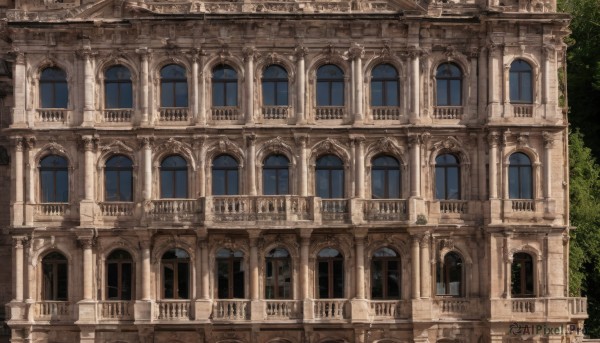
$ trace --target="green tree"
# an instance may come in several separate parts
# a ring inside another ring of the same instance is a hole
[[[583,136],[578,130],[569,134],[570,184],[570,215],[571,225],[577,228],[570,232],[570,274],[569,291],[571,296],[587,296],[589,318],[586,322],[586,327],[590,336],[595,337],[600,337],[600,286],[600,235],[600,169],[593,156],[591,150],[585,146]]]

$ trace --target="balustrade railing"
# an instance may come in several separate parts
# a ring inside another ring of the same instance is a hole
[[[516,298],[518,299],[512,299],[512,312],[519,313],[533,313],[536,311],[535,304],[536,299],[520,299]]]
[[[104,122],[119,123],[131,122],[132,117],[133,113],[133,109],[105,109],[103,112],[103,116],[102,118]]]
[[[100,313],[100,318],[106,320],[133,320],[133,302],[129,301],[103,301],[99,303]]]
[[[392,107],[383,106],[379,107],[373,107],[372,110],[372,115],[374,120],[399,120],[400,118],[400,108],[398,107]]]
[[[237,321],[244,320],[248,319],[248,311],[250,302],[247,300],[216,300],[214,304],[213,315],[213,319],[220,320],[226,320]]]
[[[465,314],[469,312],[470,308],[470,301],[466,299],[440,299],[435,301],[439,307],[439,309],[441,314]]]
[[[400,313],[400,301],[394,300],[372,300],[370,303],[371,316],[375,319],[393,319],[398,317]]]
[[[578,297],[576,298],[569,298],[568,301],[569,307],[569,311],[571,315],[587,315],[587,298],[583,297]]]
[[[38,109],[36,121],[40,122],[51,123],[66,123],[68,116],[68,109]]]
[[[314,301],[314,319],[345,319],[345,306],[347,301],[344,299],[319,299]]]
[[[199,200],[193,199],[162,199],[160,200],[153,200],[149,203],[149,207],[146,212],[157,220],[192,220],[196,214],[202,211],[202,205]]]
[[[463,214],[468,212],[468,202],[463,200],[441,200],[439,201],[440,207],[440,213],[452,213]]]
[[[311,219],[313,206],[312,198],[303,197],[299,196],[292,196],[288,199],[290,199],[290,213],[295,216],[297,220],[307,220]]]
[[[535,204],[534,200],[527,200],[520,199],[516,200],[511,200],[512,204],[511,208],[513,212],[531,212],[535,211]]]
[[[533,115],[533,105],[513,105],[513,109],[514,117],[521,118],[525,118],[532,117]]]
[[[239,110],[237,107],[233,106],[220,106],[218,107],[214,107],[211,109],[212,115],[212,120],[219,121],[228,120],[235,121],[233,120],[238,120],[240,119],[240,115]]]
[[[437,106],[435,107],[434,108],[434,118],[437,119],[461,119],[463,115],[463,106]]]
[[[182,122],[188,120],[188,108],[184,107],[164,107],[159,109],[159,120],[165,122]]]
[[[49,216],[62,216],[66,215],[69,209],[69,203],[43,203],[35,205],[35,211],[36,215]]]
[[[191,307],[189,300],[180,301],[182,300],[162,300],[155,303],[155,318],[159,320],[183,320],[190,319],[190,309]]]
[[[406,200],[402,199],[390,199],[382,200],[379,199],[375,200],[365,200],[363,204],[363,211],[366,219],[372,221],[391,221],[404,220],[406,219],[407,209]]]
[[[99,204],[101,212],[103,216],[132,216],[134,212],[135,203],[131,202],[104,202]]]
[[[217,196],[212,198],[212,211],[217,221],[237,221],[254,220],[256,212],[255,211],[254,202],[252,198],[245,196]]]
[[[266,300],[266,315],[267,319],[296,319],[301,317],[301,302],[294,300]]]
[[[255,206],[256,210],[257,220],[285,220],[286,214],[286,208],[287,202],[285,197],[281,196],[260,196],[255,198],[256,202]]]
[[[347,221],[349,218],[349,212],[348,199],[321,199],[321,213],[323,221]]]
[[[324,120],[343,119],[344,115],[344,107],[342,106],[318,106],[320,107],[316,107],[316,119],[319,120]]]
[[[35,320],[65,320],[69,318],[71,314],[71,304],[66,301],[40,301],[35,304]]]
[[[264,119],[273,120],[277,120],[288,119],[288,117],[290,109],[288,106],[263,106],[262,109],[262,114]]]

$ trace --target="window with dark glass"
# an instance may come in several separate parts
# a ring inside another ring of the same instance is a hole
[[[278,65],[271,65],[265,69],[262,78],[262,85],[263,105],[268,106],[288,106],[288,73],[284,68]]]
[[[61,69],[57,67],[50,67],[44,69],[41,73],[39,82],[40,84],[40,102],[41,108],[67,108],[68,102],[68,87],[66,73]]]
[[[181,249],[171,249],[164,253],[161,260],[162,268],[162,299],[190,299],[190,258],[188,253]]]
[[[165,157],[161,163],[160,170],[161,192],[161,198],[188,198],[188,168],[186,160],[177,155]]]
[[[316,93],[317,106],[344,106],[344,72],[338,67],[331,64],[327,64],[318,68],[317,73],[317,86]]]
[[[514,199],[533,199],[532,174],[532,169],[531,162],[528,156],[523,153],[518,152],[513,154],[509,158],[509,198]]]
[[[516,60],[511,63],[509,75],[510,79],[509,81],[510,95],[510,99],[511,103],[524,103],[529,104],[533,102],[532,72],[532,68],[530,64],[522,60]]]
[[[237,73],[230,65],[220,65],[214,68],[212,78],[212,106],[237,106],[238,98],[238,80]]]
[[[188,107],[188,92],[187,77],[185,68],[176,64],[170,64],[163,67],[160,72],[161,82],[161,107]]]
[[[115,65],[106,70],[104,79],[105,89],[105,108],[109,109],[118,108],[132,108],[132,87],[131,74],[129,69],[122,65]]]
[[[445,200],[455,200],[460,199],[460,167],[458,159],[453,154],[443,154],[436,157],[435,174],[435,191],[436,199]]]
[[[265,278],[265,299],[292,299],[291,259],[287,250],[282,248],[277,248],[272,250],[266,255]]]
[[[232,157],[228,155],[220,155],[214,159],[212,169],[212,191],[213,195],[239,195],[239,190],[238,186],[239,178],[238,162]]]
[[[120,249],[112,252],[106,259],[106,300],[132,300],[133,280],[133,260],[130,254],[126,251]]]
[[[462,72],[457,65],[450,63],[443,63],[437,68],[436,77],[436,83],[437,97],[436,106],[462,106]]]
[[[372,180],[372,199],[379,199],[400,198],[401,194],[400,164],[396,158],[389,156],[378,156],[372,160],[372,170],[371,174]]]
[[[399,89],[398,72],[391,64],[380,64],[373,69],[371,80],[371,106],[399,106]]]
[[[65,203],[69,201],[68,169],[68,163],[66,159],[57,155],[49,155],[42,159],[39,166],[41,186],[41,203],[52,203],[54,202]]]
[[[42,258],[42,272],[43,276],[42,285],[42,300],[61,301],[68,301],[68,262],[65,256],[57,252],[51,252]]]
[[[333,298],[344,298],[344,263],[342,254],[337,250],[333,248],[325,248],[318,253],[317,260],[318,284],[318,294],[320,299]]]
[[[516,253],[513,257],[513,261],[511,267],[511,295],[514,297],[530,297],[534,296],[533,260],[530,254],[524,253]]]
[[[289,194],[289,161],[285,155],[270,155],[265,160],[263,167],[263,191],[264,195],[282,195]]]
[[[216,252],[217,276],[217,284],[218,298],[221,299],[244,298],[244,280],[243,253],[240,251],[234,251],[227,249],[221,249]]]
[[[132,201],[133,187],[133,163],[128,157],[121,155],[111,157],[106,163],[105,168],[105,201],[119,201],[130,202]]]
[[[336,156],[332,155],[325,155],[316,160],[316,192],[318,197],[325,198],[344,198],[344,166],[342,160]]]
[[[444,256],[443,263],[438,263],[436,272],[437,282],[437,295],[445,295],[458,296],[462,295],[462,286],[463,264],[461,256],[454,252],[449,252]]]
[[[374,252],[371,262],[371,299],[396,299],[400,298],[401,280],[401,265],[399,255],[392,249],[385,247]]]

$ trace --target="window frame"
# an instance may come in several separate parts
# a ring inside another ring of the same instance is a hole
[[[346,89],[345,80],[346,78],[344,70],[336,64],[328,63],[319,66],[316,70],[315,93],[315,101],[316,107],[344,107],[346,103]],[[327,67],[334,67],[340,72],[341,76],[339,77],[327,77],[319,76],[319,71]],[[319,85],[324,83],[327,87],[327,99],[326,103],[320,103],[318,94],[320,89]],[[338,83],[341,84],[341,100],[334,101],[333,86]],[[338,102],[342,104],[333,104]]]
[[[135,266],[133,258],[128,251],[120,248],[116,248],[107,255],[105,262],[105,293],[104,291],[105,300],[122,300],[131,301],[135,299]],[[109,264],[117,264],[117,290],[118,296],[114,298],[109,297],[110,288],[109,281]],[[123,277],[124,273],[122,269],[124,264],[130,264],[130,280],[129,291],[130,299],[124,299],[123,294]],[[125,252],[130,258],[112,258],[110,257],[118,252]]]
[[[516,58],[511,64],[509,70],[509,96],[511,104],[533,104],[535,95],[534,94],[534,69],[532,65],[528,62],[520,58]],[[528,74],[530,87],[529,90],[531,99],[523,99],[525,94],[524,93],[523,78],[527,76]],[[527,70],[513,70],[514,67],[516,69],[520,67],[515,65],[515,63],[520,63],[518,62],[524,63],[529,69]],[[516,75],[518,81],[516,85],[511,82],[513,75]],[[512,95],[514,87],[516,87],[517,99],[513,99]]]
[[[401,299],[402,295],[402,260],[400,254],[394,249],[390,247],[380,247],[373,252],[371,259],[371,268],[370,272],[371,276],[371,299],[376,300],[384,300]],[[388,287],[389,273],[389,267],[388,265],[391,260],[397,263],[397,270],[396,270],[398,289],[398,295],[395,297],[390,296]],[[382,282],[382,296],[378,297],[374,296],[374,280],[375,262],[380,261],[382,262],[382,268],[381,273],[383,277]],[[374,256],[377,252],[384,249],[388,249],[394,252],[397,256]]]
[[[443,188],[444,197],[439,199],[438,195],[438,183],[434,181],[434,198],[437,200],[462,200],[462,180],[461,161],[458,155],[448,152],[443,152],[436,155],[435,161],[434,180],[437,180],[438,176],[438,170],[443,170],[444,182],[444,190]],[[457,170],[456,176],[457,186],[457,194],[456,198],[452,198],[448,197],[449,193],[448,180],[449,180],[448,175],[451,168]],[[456,160],[456,164],[439,164],[437,159],[446,155],[452,156]]]
[[[400,81],[398,69],[390,63],[384,63],[380,63],[373,67],[371,71],[370,89],[370,93],[371,107],[399,107],[401,104],[401,98]],[[382,98],[382,105],[376,105],[372,102],[374,102],[373,89],[373,84],[376,82],[381,82]],[[388,104],[388,100],[387,97],[390,92],[388,90],[388,84],[395,83],[396,85],[396,96],[397,104],[393,105]],[[379,77],[373,76],[377,68],[381,68],[384,67],[390,67],[396,74],[392,76],[383,77]]]
[[[69,260],[61,251],[49,251],[42,257],[41,262],[42,267],[40,271],[42,276],[40,279],[42,283],[41,288],[41,299],[44,301],[69,301]],[[59,272],[59,266],[64,266],[65,282],[64,298],[59,296],[59,289],[61,285],[59,283]],[[46,267],[48,266],[52,267],[52,279],[48,280],[46,277]],[[51,282],[51,295],[46,294],[47,282]],[[63,258],[55,258],[59,256]]]
[[[457,64],[453,62],[443,62],[438,65],[436,69],[435,78],[436,93],[435,102],[435,106],[440,107],[457,107],[464,106],[463,92],[464,80],[464,73],[461,67]],[[453,75],[443,76],[445,75],[437,76],[443,71],[440,69],[446,66],[450,66],[454,67],[458,70],[459,74],[458,76],[451,76]],[[438,102],[440,94],[440,81],[445,83],[446,87],[445,98],[445,104],[439,104]],[[459,81],[458,89],[459,103],[454,105],[452,99],[453,98],[455,87],[452,87],[452,81]]]
[[[160,194],[160,199],[187,199],[189,196],[189,165],[187,159],[181,155],[175,154],[171,154],[163,157],[159,166]],[[174,196],[169,198],[164,196],[163,173],[168,173],[166,172],[172,173],[171,180],[172,186],[171,190]],[[184,180],[185,184],[185,192],[184,196],[178,196],[177,188],[178,182],[177,172],[182,172],[180,171],[185,171],[185,176]],[[163,166],[163,165],[167,159],[172,157],[177,157],[185,162],[185,166],[174,166],[176,167]]]
[[[536,297],[535,289],[536,289],[535,265],[533,256],[527,252],[521,251],[513,254],[511,265],[511,278],[510,293],[511,297],[518,298],[529,298]],[[517,266],[515,265],[519,262],[523,263],[519,269],[520,279],[520,286],[521,292],[519,293],[515,293],[515,279],[513,275]],[[530,278],[531,284],[531,290],[527,289],[528,277]],[[529,267],[530,269],[528,272],[527,263],[530,263]],[[523,257],[527,255],[527,258]]]
[[[534,186],[533,165],[529,156],[521,151],[518,151],[511,154],[508,159],[508,171],[507,175],[508,179],[509,199],[525,199],[530,200],[534,199]],[[510,160],[515,156],[521,156],[521,155],[527,158],[528,164],[523,164],[516,162],[514,163]],[[515,169],[517,174],[516,179],[516,190],[519,196],[517,197],[513,197],[513,192],[514,190],[511,175]],[[529,192],[528,196],[523,196],[527,188],[522,185],[526,183],[529,183]],[[528,170],[529,176],[523,174],[524,170]]]
[[[288,107],[290,102],[289,99],[290,95],[289,86],[289,74],[286,68],[279,64],[271,64],[266,66],[263,70],[263,76],[261,79],[261,90],[262,94],[261,98],[263,106],[281,106]],[[267,104],[265,100],[265,83],[273,83],[273,93],[274,104]],[[285,77],[266,77],[264,76],[270,68],[279,68],[285,72]],[[279,94],[279,87],[285,85],[285,95],[281,97],[285,99],[280,99]],[[281,104],[279,100],[284,100]]]
[[[192,259],[189,253],[183,249],[177,248],[172,248],[167,250],[162,254],[160,262],[161,290],[161,299],[180,300],[190,300],[192,293],[192,265],[191,263]],[[180,296],[179,281],[179,264],[187,264],[187,286],[188,296],[184,298]],[[166,289],[165,284],[166,279],[165,276],[165,265],[171,265],[173,272],[173,297],[167,298],[165,294]],[[172,251],[183,251],[187,256],[187,258],[181,258],[181,257],[165,259],[165,255]]]
[[[275,196],[280,195],[290,195],[290,182],[290,161],[285,154],[276,153],[268,155],[263,161],[262,172],[263,191],[263,195]],[[266,194],[265,190],[267,189],[265,185],[267,184],[266,179],[265,171],[270,171],[274,171],[275,175],[275,193],[271,194]],[[287,161],[287,165],[284,167],[276,164],[268,165],[267,162],[270,158],[278,158],[283,157]],[[286,192],[282,192],[279,188],[280,184],[279,182],[280,178],[280,173],[287,173],[287,179]]]
[[[463,297],[465,290],[465,261],[462,255],[455,251],[450,251],[446,253],[441,261],[438,260],[436,271],[436,280],[435,284],[436,296],[447,297]],[[447,260],[451,256],[456,256],[457,258],[456,263],[457,267],[455,268],[460,268],[459,288],[457,294],[452,294],[450,291],[452,282],[449,264]],[[444,289],[444,293],[440,293],[438,290],[438,286],[441,282]],[[440,281],[440,276],[444,278]]]
[[[122,64],[115,64],[105,69],[104,75],[104,109],[133,109],[133,102],[134,98],[132,77],[130,69],[126,66]],[[116,92],[117,98],[116,103],[119,105],[116,107],[108,107],[108,93],[107,89],[110,84],[114,84],[118,87]],[[111,79],[107,76],[110,70],[119,68],[126,71],[130,78],[122,78]],[[128,102],[131,104],[128,106],[122,106],[122,101],[123,92],[122,87],[129,87],[129,92],[130,96],[129,101],[125,100],[124,102]]]
[[[340,250],[334,247],[327,247],[320,249],[317,254],[315,271],[316,275],[315,279],[316,283],[315,299],[341,299],[346,297],[346,289],[345,284],[346,280],[345,265],[345,260],[344,256]],[[327,273],[327,297],[321,297],[320,290],[320,269],[319,267],[320,263],[327,263],[328,270]],[[341,263],[341,272],[342,290],[335,290],[335,277],[334,272],[335,268],[334,263],[337,262]],[[338,255],[334,257],[323,257],[319,255],[327,249],[331,249],[336,251]],[[335,297],[336,293],[341,293],[341,297]]]
[[[344,199],[346,196],[346,174],[344,161],[341,158],[334,154],[325,154],[316,158],[315,163],[314,173],[315,177],[314,183],[315,191],[315,195],[324,199]],[[332,172],[334,171],[341,171],[342,180],[342,184],[341,197],[339,198],[331,196],[333,192],[333,185],[332,181],[333,179]],[[318,185],[319,185],[319,175],[318,171],[327,171],[327,196],[321,196]],[[319,166],[319,161],[327,157],[334,157],[340,162],[340,166]]]
[[[121,154],[116,154],[107,158],[104,165],[104,202],[134,202],[134,175],[133,160],[129,156]],[[121,172],[129,172],[130,176],[129,180],[130,184],[129,190],[130,194],[129,200],[121,199]],[[109,179],[107,172],[116,172],[116,194],[117,200],[110,200],[114,197],[109,196],[107,184]],[[108,166],[109,162],[116,158],[125,158],[130,161],[130,166]]]
[[[228,64],[217,64],[212,70],[211,75],[211,104],[213,108],[220,107],[239,107],[239,97],[240,93],[239,80],[239,74],[236,69],[232,66]],[[219,70],[232,70],[235,74],[235,78],[230,78],[226,77],[218,78],[214,75]],[[233,104],[228,104],[228,85],[231,84],[235,85],[234,97],[232,98],[236,102]],[[217,104],[216,97],[217,91],[222,92],[222,96],[223,104]],[[217,89],[216,85],[222,85],[222,89]]]
[[[236,195],[240,195],[240,185],[241,187],[240,178],[241,174],[239,161],[233,156],[229,154],[219,154],[212,159],[211,172],[211,189],[212,195],[221,196]],[[215,194],[215,187],[214,187],[216,180],[215,176],[215,172],[223,172],[225,181],[224,186],[224,194]],[[236,167],[230,166],[215,166],[215,162],[222,157],[227,157],[231,159],[236,163]],[[230,192],[230,183],[229,184],[230,173],[235,173],[235,177],[234,179],[236,183],[235,188],[238,190],[234,193]]]
[[[215,254],[215,266],[216,270],[215,277],[215,285],[216,299],[245,299],[246,288],[246,274],[244,266],[244,253],[239,250],[234,250],[226,248],[219,248]],[[221,262],[225,262],[227,265],[227,297],[223,297],[219,294],[221,289],[219,283]],[[241,273],[242,281],[242,294],[236,294],[236,273]],[[229,251],[229,256],[225,257],[220,257],[219,254],[222,251]],[[239,271],[233,270],[237,261],[240,267]]]
[[[40,71],[39,84],[39,107],[43,109],[67,109],[69,106],[69,87],[67,78],[67,74],[65,70],[57,66],[48,66]],[[42,85],[50,85],[52,91],[51,104],[54,106],[44,106],[43,102],[45,91],[44,93]],[[63,74],[63,79],[44,78],[44,72],[48,70],[59,71]],[[64,98],[57,96],[57,85],[64,85],[66,90],[66,94],[64,94]],[[64,100],[65,106],[61,107],[57,106],[59,101],[57,100]]]
[[[371,159],[371,199],[402,199],[403,194],[402,191],[402,165],[399,160],[395,156],[384,154],[378,154]],[[384,175],[383,186],[384,193],[382,197],[375,197],[374,186],[375,175],[374,171],[383,171]],[[390,197],[390,192],[391,186],[389,182],[390,178],[390,171],[398,171],[398,188],[397,190],[398,194],[398,198],[394,198]],[[375,164],[375,161],[384,158],[390,158],[396,161],[398,165],[396,170],[393,166],[379,166]]]
[[[69,203],[70,199],[70,184],[69,165],[69,161],[65,156],[54,154],[50,154],[43,157],[39,160],[38,171],[38,175],[40,183],[40,203]],[[57,173],[65,173],[66,179],[66,189],[61,191],[60,193],[66,193],[66,201],[56,201],[61,197],[58,195],[59,191],[57,185]],[[48,186],[44,181],[43,172],[51,172],[53,181],[51,187],[53,195],[51,199],[46,198],[45,191]],[[43,166],[43,161],[49,158],[59,158],[65,162],[65,166],[57,167],[47,166]]]
[[[291,255],[287,249],[283,247],[277,247],[270,250],[265,256],[264,288],[265,294],[265,299],[272,300],[282,299],[285,300],[289,300],[293,299],[293,287],[294,283],[293,272],[293,265]],[[279,280],[279,265],[282,263],[286,263],[288,267],[289,277],[289,281],[284,281],[284,284],[280,287],[285,287],[286,282],[289,289],[289,294],[287,297],[279,295],[279,289],[280,285]],[[282,250],[287,253],[287,257],[271,257],[270,254],[277,250]],[[269,285],[267,272],[268,270],[268,264],[272,262],[271,270],[273,271],[272,279],[273,281],[272,285]],[[268,296],[268,287],[271,286],[273,290],[273,296]]]
[[[159,79],[160,95],[159,100],[161,108],[185,108],[189,107],[189,84],[187,76],[187,68],[179,64],[175,63],[170,63],[161,67],[159,74]],[[175,66],[181,69],[184,75],[184,76],[180,78],[174,77],[163,77],[163,71],[170,66]],[[167,85],[170,84],[172,93],[173,101],[172,105],[163,103],[163,85]],[[177,97],[177,84],[182,84],[180,83],[185,83],[186,98],[185,104],[178,104]]]

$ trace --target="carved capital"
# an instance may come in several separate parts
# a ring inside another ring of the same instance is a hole
[[[252,133],[244,135],[244,137],[246,141],[247,146],[253,146],[255,144],[256,140],[256,135]]]
[[[299,45],[295,47],[294,53],[297,58],[303,58],[308,54],[309,50],[305,46]]]
[[[554,136],[550,133],[546,131],[545,130],[542,134],[544,145],[545,148],[552,148],[554,143]]]
[[[352,59],[360,59],[364,58],[364,47],[363,47],[356,43],[353,43],[351,47],[349,48],[348,52],[348,56]]]
[[[254,60],[258,55],[257,50],[253,47],[244,47],[242,50],[243,58],[244,56],[244,61]]]
[[[37,140],[35,136],[29,136],[24,139],[24,141],[26,145],[27,149],[31,150],[31,149],[35,148],[35,147]]]
[[[82,136],[81,138],[84,151],[94,151],[95,149],[95,140],[93,136],[89,136],[85,135],[87,136]]]
[[[150,149],[151,151],[154,142],[154,138],[152,137],[139,137],[140,143],[144,150],[145,149]]]
[[[354,135],[350,137],[353,143],[358,147],[364,145],[365,140],[366,140],[365,136],[361,135]]]
[[[139,55],[142,60],[146,60],[149,58],[151,51],[148,47],[143,47],[135,50],[135,52]]]
[[[83,249],[91,249],[94,245],[95,247],[96,241],[91,237],[82,237],[84,238],[79,238],[78,241],[80,245]]]
[[[407,138],[409,148],[413,148],[412,147],[420,144],[420,136],[417,134],[409,134]]]
[[[419,244],[420,248],[424,248],[429,247],[430,237],[429,233],[426,233],[421,236],[420,237]]]
[[[497,131],[493,131],[489,133],[487,139],[488,137],[488,142],[490,146],[495,147],[497,146],[500,140],[500,137],[498,132]]]
[[[24,247],[27,243],[28,242],[28,238],[25,236],[16,236],[18,237],[13,237],[13,247],[16,249],[23,249]]]
[[[98,52],[90,50],[92,49],[88,47],[76,51],[76,55],[80,58],[82,59],[89,60],[96,56],[98,53]]]
[[[23,137],[19,136],[15,136],[17,137],[13,137],[14,145],[17,152],[21,152],[23,151],[24,141]]]
[[[480,49],[476,47],[471,47],[468,52],[468,56],[471,58],[478,58],[480,54],[481,50]]]
[[[407,51],[407,55],[412,59],[415,59],[420,57],[422,52],[421,49],[413,47]]]
[[[25,53],[21,51],[17,48],[14,48],[13,50],[9,52],[9,56],[14,60],[15,64],[19,64],[24,65],[26,62],[26,58]]]
[[[308,136],[306,135],[295,135],[294,138],[297,145],[298,146],[302,148],[305,148],[307,145],[308,140]]]

